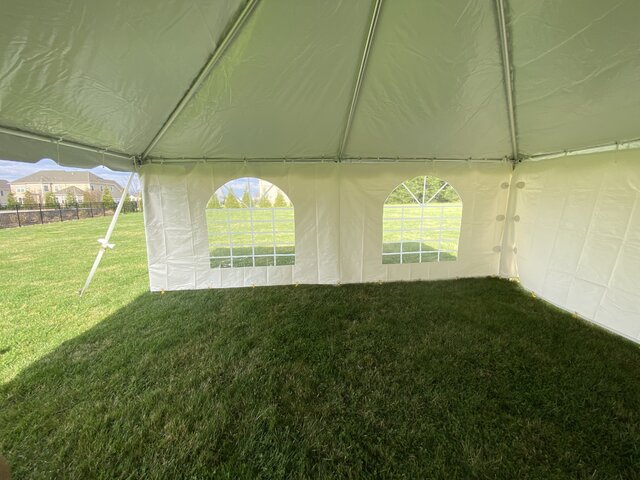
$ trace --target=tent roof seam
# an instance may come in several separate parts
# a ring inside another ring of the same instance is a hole
[[[337,155],[338,160],[342,158],[347,143],[361,88],[368,62],[369,55],[375,34],[377,24],[379,20],[382,4],[382,0],[373,0],[375,1],[373,10],[369,24],[369,27],[362,54],[360,58],[360,64],[350,104],[349,110],[343,132]]]
[[[252,14],[256,6],[260,0],[249,0],[240,13],[233,21],[221,40],[218,44],[189,87],[150,142],[141,155],[143,159],[148,157],[150,152],[157,144],[171,127],[174,122],[200,89],[205,81],[210,75],[215,67],[222,58],[227,50]]]

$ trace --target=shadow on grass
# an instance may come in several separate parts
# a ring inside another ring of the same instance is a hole
[[[514,284],[493,278],[442,282],[371,285],[276,287],[143,295],[88,332],[66,343],[0,389],[0,450],[13,466],[15,478],[196,478],[400,477],[413,478],[634,477],[640,464],[640,352],[637,346],[580,322],[525,294]]]

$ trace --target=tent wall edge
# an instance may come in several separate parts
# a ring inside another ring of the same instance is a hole
[[[640,345],[640,338],[635,338],[626,333],[611,327],[595,320],[582,315],[576,312],[572,312],[562,305],[543,297],[539,298],[544,302],[549,304],[561,310],[574,316],[582,321],[597,327],[608,332],[619,336]],[[536,296],[536,292],[523,286],[522,288],[527,292]]]
[[[634,286],[640,281],[640,161],[640,151],[636,150],[602,152],[539,162],[522,162],[513,170],[501,268],[501,276],[517,276],[522,286],[553,305],[615,333],[640,343],[640,294]]]

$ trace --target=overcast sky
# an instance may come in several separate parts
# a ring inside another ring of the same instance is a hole
[[[129,172],[117,172],[101,166],[90,169],[85,169],[59,166],[56,162],[50,159],[43,159],[36,163],[27,163],[4,160],[0,160],[0,179],[6,180],[10,182],[30,174],[43,170],[90,171],[99,176],[104,178],[113,180],[124,186],[129,175]]]

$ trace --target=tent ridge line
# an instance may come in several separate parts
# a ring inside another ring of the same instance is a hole
[[[0,124],[0,134],[3,134],[34,140],[56,144],[75,149],[92,152],[129,160],[135,160],[135,155],[111,149],[108,147],[100,147],[93,145],[70,140],[66,140],[62,137],[57,137],[9,127],[1,126]]]
[[[512,159],[515,164],[519,159],[519,150],[517,138],[518,137],[514,99],[514,94],[513,73],[511,61],[506,20],[504,0],[496,0],[496,5],[501,46],[502,62],[508,113],[511,143],[512,145]]]
[[[141,155],[142,160],[146,159],[151,151],[163,137],[192,98],[200,89],[203,83],[209,76],[237,35],[251,15],[260,0],[249,0],[240,13],[233,22],[206,62],[192,82],[188,89],[180,99],[161,127],[152,139]]]
[[[375,2],[363,51],[358,72],[351,99],[350,106],[337,155],[338,161],[342,160],[345,148],[348,140],[355,111],[366,69],[370,52],[378,21],[382,4],[382,0],[375,0]]]

